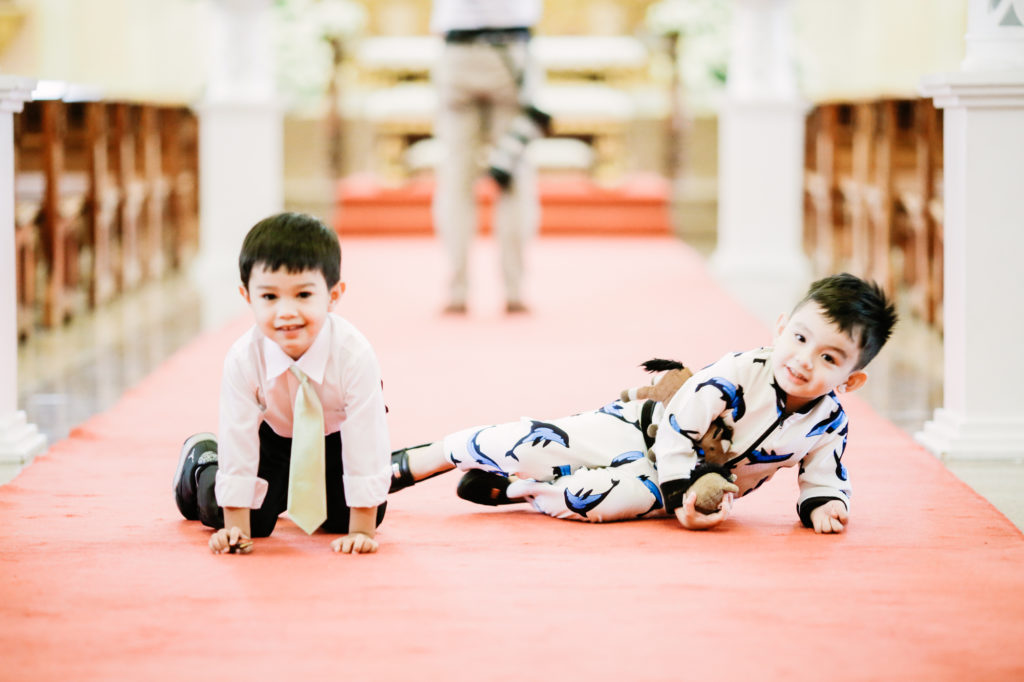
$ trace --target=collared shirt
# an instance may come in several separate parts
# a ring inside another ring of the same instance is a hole
[[[798,513],[806,502],[828,498],[841,499],[849,509],[851,489],[847,471],[842,462],[848,431],[847,417],[834,392],[826,395],[791,413],[785,411],[785,394],[775,381],[771,363],[771,347],[740,353],[730,354],[694,374],[668,403],[660,419],[654,447],[661,486],[667,498],[673,488],[685,485],[705,462],[695,448],[695,442],[710,428],[719,427],[724,431],[723,444],[731,453],[730,468],[742,495],[751,492],[768,480],[781,468],[799,465],[798,479],[800,492],[797,503]]]
[[[541,18],[542,4],[541,0],[434,0],[430,25],[433,32],[441,34],[453,30],[495,29],[521,27],[526,28],[533,27]]]
[[[279,436],[291,438],[292,433],[293,407],[298,381],[289,369],[295,363],[307,376],[323,406],[325,435],[340,430],[346,501],[352,507],[376,507],[385,501],[390,483],[390,447],[379,365],[370,343],[353,325],[337,315],[329,314],[326,322],[311,346],[298,360],[292,360],[277,344],[263,336],[255,326],[235,342],[226,356],[221,387],[218,442],[219,466],[215,487],[218,504],[225,507],[259,508],[266,494],[267,482],[257,476],[260,452],[258,430],[264,420]]]

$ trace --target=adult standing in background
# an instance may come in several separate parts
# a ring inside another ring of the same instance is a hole
[[[444,36],[444,46],[433,76],[438,95],[438,113],[434,132],[441,148],[433,207],[434,226],[445,246],[450,265],[450,289],[446,313],[465,313],[468,290],[468,249],[477,227],[474,184],[480,173],[482,156],[497,143],[535,95],[539,72],[530,50],[531,28],[541,19],[541,0],[434,0],[431,22],[432,31]],[[536,233],[539,222],[539,204],[535,171],[522,154],[509,169],[511,180],[499,193],[495,207],[494,226],[500,249],[507,312],[526,312],[521,289],[525,243]]]

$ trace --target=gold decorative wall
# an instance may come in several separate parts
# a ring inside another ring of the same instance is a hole
[[[544,4],[543,17],[537,32],[547,35],[611,35],[634,34],[642,31],[645,12],[654,0],[548,0]],[[368,33],[372,35],[421,35],[429,33],[430,0],[359,0],[369,14]]]

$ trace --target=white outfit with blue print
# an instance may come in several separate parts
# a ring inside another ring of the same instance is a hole
[[[643,400],[626,403],[616,401],[597,410],[544,422],[524,418],[517,422],[466,429],[445,437],[443,443],[446,456],[461,470],[476,469],[520,477],[508,490],[509,497],[525,497],[538,510],[555,517],[598,522],[665,514],[655,471],[642,430]],[[661,414],[662,405],[652,403],[654,420]]]
[[[800,465],[797,511],[807,525],[811,509],[832,499],[840,499],[849,507],[850,490],[847,474],[841,460],[847,437],[847,418],[834,394],[821,397],[791,415],[784,412],[785,396],[775,383],[770,362],[771,348],[728,355],[696,373],[665,406],[654,403],[650,418],[659,425],[654,445],[649,450],[641,426],[641,413],[646,401],[615,402],[599,410],[545,422],[527,419],[505,424],[464,430],[444,438],[445,455],[462,470],[477,469],[519,476],[506,492],[511,497],[525,497],[538,511],[560,518],[597,522],[661,516],[677,507],[690,483],[706,471],[723,471],[706,463],[694,447],[708,429],[719,429],[724,445],[733,455],[727,473],[736,474],[741,496],[755,490],[781,468]]]

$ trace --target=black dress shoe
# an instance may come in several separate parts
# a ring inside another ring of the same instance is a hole
[[[177,467],[173,479],[173,489],[177,506],[182,515],[189,520],[199,520],[199,511],[197,493],[197,483],[198,473],[207,466],[217,463],[217,442],[213,433],[198,433],[188,438],[184,443],[181,450]]]
[[[507,477],[498,474],[476,469],[472,469],[463,475],[457,487],[457,496],[463,499],[480,505],[495,506],[522,503],[525,499],[510,499],[507,495],[507,489],[511,482]]]
[[[389,494],[411,486],[420,481],[428,479],[446,472],[447,470],[441,471],[419,479],[415,479],[411,473],[409,463],[408,453],[413,450],[419,449],[432,444],[428,443],[401,449],[392,452],[391,457],[392,474]]]
[[[392,452],[391,459],[392,473],[391,482],[389,493],[392,493],[410,486],[416,483],[409,469],[408,448]]]

